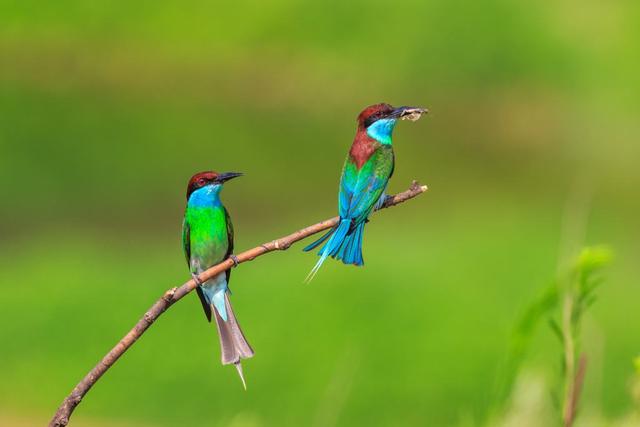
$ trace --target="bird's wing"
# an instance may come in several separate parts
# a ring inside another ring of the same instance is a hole
[[[225,259],[229,257],[233,253],[234,247],[234,231],[232,222],[229,213],[225,207],[224,213],[225,211],[226,229],[227,227],[228,247],[227,252],[225,255]],[[229,268],[226,272],[227,285],[229,282],[231,271]]]
[[[341,217],[353,219],[356,224],[366,220],[378,200],[382,196],[394,167],[394,156],[391,147],[380,146],[371,156],[359,170],[353,160],[348,157],[344,167],[340,185],[339,210]]]
[[[191,250],[190,239],[190,226],[188,222],[186,212],[183,220],[182,235],[182,239],[183,249],[186,259],[189,268],[191,268],[190,263],[190,254]]]

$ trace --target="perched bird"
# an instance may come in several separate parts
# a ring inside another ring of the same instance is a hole
[[[224,182],[242,175],[234,172],[220,173],[210,171],[196,174],[190,179],[187,190],[187,204],[184,218],[182,239],[184,251],[191,274],[198,285],[196,291],[208,320],[215,318],[220,341],[222,365],[234,364],[246,390],[246,385],[241,366],[241,359],[249,358],[255,355],[239,326],[230,303],[228,285],[231,272],[228,270],[202,283],[196,276],[213,265],[219,263],[232,255],[234,234],[230,216],[220,200],[219,195]]]
[[[386,187],[394,169],[394,155],[392,147],[392,134],[398,119],[417,120],[422,114],[427,113],[426,109],[414,107],[403,107],[395,108],[388,104],[382,103],[367,107],[357,117],[357,131],[343,168],[339,189],[338,207],[340,219],[339,223],[318,240],[303,249],[309,252],[324,243],[318,254],[320,258],[307,277],[307,282],[312,279],[328,256],[341,260],[346,264],[363,265],[362,248],[363,229],[372,211],[384,203]]]

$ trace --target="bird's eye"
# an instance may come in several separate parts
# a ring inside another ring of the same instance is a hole
[[[198,181],[198,185],[201,186],[205,185],[205,180],[202,178],[201,177]]]

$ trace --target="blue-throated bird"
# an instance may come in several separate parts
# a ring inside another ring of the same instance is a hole
[[[395,108],[388,104],[382,103],[367,107],[357,117],[357,131],[344,165],[339,187],[338,207],[340,219],[339,223],[318,240],[303,249],[309,251],[324,243],[318,254],[320,258],[307,277],[307,282],[312,279],[328,256],[341,260],[346,264],[363,265],[362,248],[363,229],[372,211],[384,203],[386,187],[394,169],[394,155],[392,145],[392,134],[398,119],[416,120],[428,110],[415,107],[403,107]]]
[[[250,358],[255,354],[246,339],[237,321],[229,300],[229,287],[230,269],[202,283],[197,277],[198,274],[232,256],[234,233],[230,216],[220,200],[219,195],[225,181],[243,175],[239,173],[218,173],[209,171],[196,174],[190,179],[187,190],[187,204],[184,218],[182,239],[184,251],[191,274],[198,285],[196,291],[209,323],[214,316],[220,340],[222,365],[234,364],[246,389],[246,385],[241,366],[241,359]]]

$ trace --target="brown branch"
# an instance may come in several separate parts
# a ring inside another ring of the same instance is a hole
[[[193,279],[188,281],[181,286],[170,289],[149,309],[137,323],[99,363],[82,379],[65,399],[50,422],[49,427],[66,426],[74,410],[89,390],[102,376],[170,306],[195,289],[197,285]],[[267,253],[278,250],[286,250],[294,243],[319,232],[330,228],[337,224],[339,218],[335,217],[302,229],[284,237],[271,241],[248,250],[237,255],[237,262],[241,263],[249,261]],[[414,180],[411,187],[407,190],[394,196],[388,197],[380,209],[391,207],[411,199],[421,194],[427,190],[427,186],[421,186]],[[234,262],[230,258],[201,273],[198,277],[203,282],[234,266]]]

